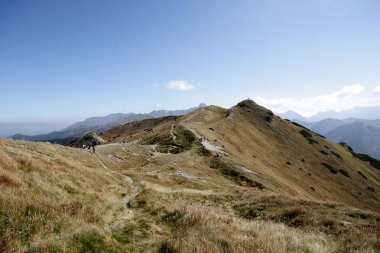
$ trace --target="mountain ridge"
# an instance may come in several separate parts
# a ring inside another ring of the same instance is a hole
[[[207,105],[201,102],[197,107],[193,107],[188,109],[178,110],[163,110],[153,111],[149,113],[145,114],[129,113],[118,113],[110,114],[105,116],[101,116],[91,117],[79,122],[70,125],[58,131],[54,131],[46,134],[34,135],[32,136],[20,134],[16,134],[10,137],[12,139],[24,140],[39,141],[47,141],[60,144],[64,144],[91,132],[99,132],[104,131],[118,125],[120,125],[136,121],[152,118],[168,116],[177,116],[186,114],[192,111],[203,107]]]
[[[209,106],[195,110],[185,115],[148,119],[117,126],[98,135],[89,135],[79,141],[83,142],[98,138],[105,143],[96,147],[95,152],[86,149],[36,142],[0,139],[0,184],[2,188],[0,196],[0,252],[11,252],[69,252],[249,252],[256,251],[272,253],[303,252],[375,252],[379,249],[378,238],[380,227],[380,167],[376,168],[378,161],[367,162],[344,146],[334,143],[296,123],[284,120],[250,100],[245,100],[230,108]]]
[[[380,106],[369,106],[367,107],[352,107],[354,108],[338,111],[331,110],[325,111],[321,111],[309,117],[304,116],[292,110],[289,110],[283,113],[278,113],[276,114],[286,119],[293,120],[298,120],[310,122],[321,121],[321,120],[330,118],[335,119],[340,119],[355,118],[373,120],[380,119]]]

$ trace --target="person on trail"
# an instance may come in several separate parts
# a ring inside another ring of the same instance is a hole
[[[94,154],[95,152],[95,147],[97,144],[98,143],[94,140],[92,143],[92,150]]]

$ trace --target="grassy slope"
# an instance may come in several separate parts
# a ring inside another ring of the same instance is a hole
[[[174,116],[165,117],[150,119],[134,122],[116,127],[104,132],[102,136],[106,141],[113,142],[132,141],[136,139],[140,136],[145,134],[144,130],[151,129],[166,123],[174,123],[178,117]]]
[[[91,154],[82,150],[55,145],[20,141],[0,140],[0,253],[7,250],[21,252],[25,249],[44,249],[52,252],[58,249],[65,249],[69,251],[74,251],[81,247],[81,240],[97,240],[101,243],[109,225],[123,212],[121,196],[127,194],[130,187],[122,178],[104,170],[97,159]]]
[[[232,155],[224,159],[250,169],[268,181],[269,185],[274,192],[280,192],[289,196],[294,196],[317,200],[327,200],[345,203],[352,206],[376,211],[380,211],[380,200],[378,192],[380,192],[380,171],[353,157],[352,154],[339,145],[332,143],[313,133],[311,137],[320,144],[309,144],[308,140],[299,133],[303,128],[275,117],[271,124],[265,120],[264,115],[251,108],[244,108],[236,106],[232,116],[226,117],[229,111],[216,107],[193,113],[193,117],[187,122],[189,127],[202,134],[207,138],[224,147]],[[330,173],[321,163],[327,163],[338,170],[342,169],[348,173],[348,177],[339,172],[335,174]],[[367,179],[362,178],[358,171],[365,175]],[[375,192],[370,191],[367,187],[373,187]],[[341,159],[337,157],[334,153],[340,155]],[[328,154],[322,154],[321,150]]]
[[[97,154],[103,164],[93,155],[86,151],[53,145],[1,140],[0,151],[0,162],[1,212],[7,214],[0,217],[0,246],[13,252],[31,248],[38,252],[210,252],[379,252],[380,217],[378,211],[379,171],[355,158],[341,146],[330,143],[313,134],[313,138],[320,143],[311,145],[299,132],[302,128],[276,118],[269,125],[266,119],[267,111],[256,108],[236,107],[233,113],[218,107],[207,107],[174,121],[165,121],[154,125],[154,131],[144,131],[145,126],[123,132],[116,131],[115,139],[123,142],[125,137],[148,145],[133,143],[117,143],[98,147]],[[231,155],[227,157],[214,157],[204,150],[188,128],[223,147]],[[337,168],[344,168],[349,174],[349,178],[340,173],[333,174],[321,165],[321,160]],[[132,191],[138,195],[125,206],[123,196],[129,196]],[[179,148],[179,153],[168,153],[167,146]],[[133,179],[133,186],[123,178],[125,174]],[[244,166],[246,170],[236,169],[237,165]],[[373,187],[375,192],[368,191],[367,186]],[[342,162],[331,150],[341,156]],[[359,176],[358,169],[367,179]],[[10,220],[17,221],[11,227]],[[328,155],[319,152],[322,148]]]

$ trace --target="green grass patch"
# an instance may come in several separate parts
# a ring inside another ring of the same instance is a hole
[[[173,130],[173,131],[176,136],[176,144],[180,146],[185,149],[189,149],[196,140],[196,137],[191,131],[184,127],[180,125],[176,125]]]
[[[74,251],[80,253],[85,253],[112,252],[111,248],[110,250],[110,245],[107,244],[102,236],[95,231],[87,231],[77,234],[73,235],[71,242],[72,247],[76,250]]]
[[[112,237],[118,241],[122,243],[129,243],[133,241],[140,240],[148,237],[149,233],[149,226],[146,222],[145,220],[138,220],[137,223],[128,223],[123,226],[112,231]]]
[[[204,146],[201,142],[202,141],[196,140],[198,141],[195,141],[193,146],[196,153],[201,156],[205,157],[209,157],[211,156],[211,152],[207,149]]]

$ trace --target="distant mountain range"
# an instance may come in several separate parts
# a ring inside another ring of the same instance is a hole
[[[314,131],[315,132],[325,136],[329,139],[335,142],[345,142],[350,146],[358,153],[368,154],[375,158],[380,159],[380,119],[374,120],[368,120],[353,118],[350,118],[341,120],[337,119],[325,119],[320,121],[314,122],[309,122],[295,119],[294,121]]]
[[[376,106],[372,107],[355,107],[351,109],[339,111],[334,111],[332,110],[328,111],[320,112],[310,117],[305,117],[292,110],[276,114],[285,119],[294,120],[299,120],[303,121],[312,122],[320,121],[326,119],[339,119],[341,120],[349,118],[354,118],[371,120],[380,119],[380,106]]]
[[[289,111],[278,114],[280,117],[294,121],[326,137],[335,142],[344,142],[353,148],[356,152],[370,155],[380,160],[380,106],[376,106],[374,107],[356,107],[348,110],[338,111],[340,112],[329,110],[331,111],[320,112],[310,117],[305,117],[294,111]]]
[[[146,119],[162,117],[169,116],[177,116],[184,115],[192,111],[207,106],[203,103],[199,105],[199,106],[187,109],[181,110],[156,110],[146,114],[127,113],[127,114],[120,113],[112,114],[106,116],[100,117],[92,117],[80,122],[75,123],[59,131],[54,131],[46,134],[34,135],[28,135],[16,134],[9,138],[21,140],[40,141],[48,141],[54,143],[62,144],[67,143],[90,132],[101,132],[119,125],[126,124],[131,122],[138,121]]]

